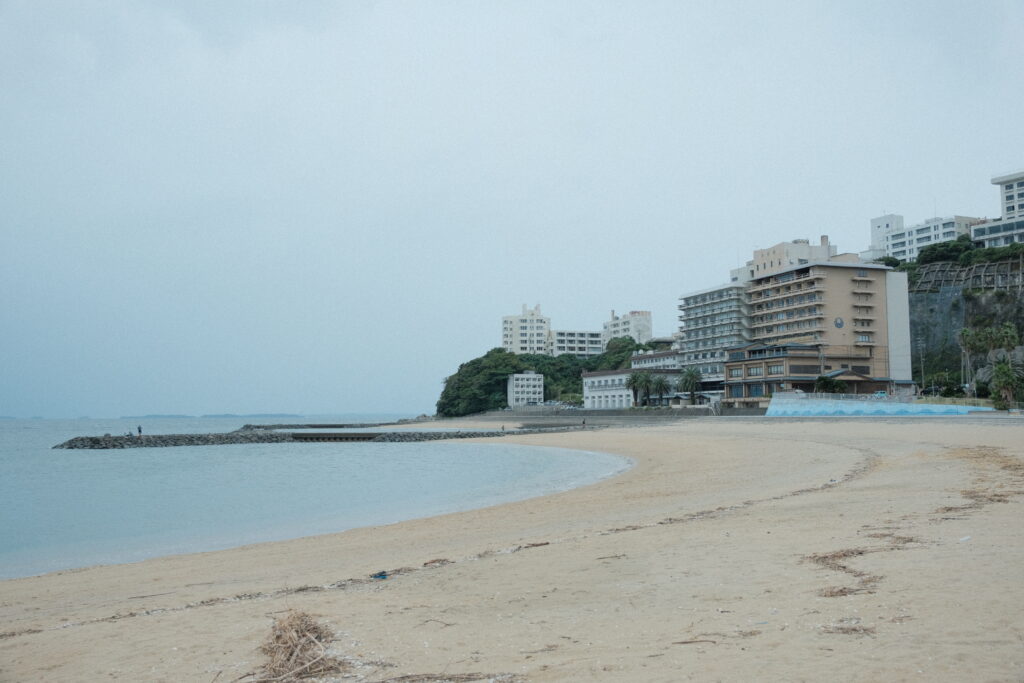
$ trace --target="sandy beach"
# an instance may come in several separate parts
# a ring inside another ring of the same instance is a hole
[[[252,681],[263,661],[258,649],[276,617],[291,609],[306,611],[334,630],[331,652],[352,667],[338,681],[682,681],[1019,681],[1024,679],[1024,417],[902,420],[690,419],[663,425],[504,437],[517,442],[616,453],[635,459],[635,467],[614,479],[560,494],[481,510],[329,535],[0,582],[0,681]]]

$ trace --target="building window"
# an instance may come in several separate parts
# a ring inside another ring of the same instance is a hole
[[[749,386],[749,397],[760,397],[764,395],[764,389],[763,385],[759,384],[754,384]]]
[[[763,375],[763,368],[759,366],[753,366],[747,368],[747,375],[750,377],[759,377]]]
[[[742,377],[743,373],[742,368],[729,368],[729,377],[733,378],[737,378]]]
[[[784,373],[784,364],[773,364],[767,366],[767,373],[770,375],[780,375]]]

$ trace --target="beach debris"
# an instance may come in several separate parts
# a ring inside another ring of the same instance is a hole
[[[960,542],[962,543],[970,540],[972,536],[968,535],[967,536],[960,538],[959,541]]]
[[[374,579],[383,580],[388,578],[388,572],[384,570],[375,573],[370,575],[370,578]]]
[[[708,639],[692,639],[694,640],[675,641],[671,644],[683,645],[703,643],[709,643],[718,645],[716,641]]]
[[[453,563],[453,561],[445,558],[436,558],[423,563],[423,568],[429,568],[438,567]]]
[[[290,609],[286,614],[275,619],[269,636],[260,648],[260,652],[269,658],[258,681],[293,681],[308,677],[339,673],[349,669],[348,664],[329,655],[326,648],[334,639],[334,634],[328,627],[318,622],[307,613]]]

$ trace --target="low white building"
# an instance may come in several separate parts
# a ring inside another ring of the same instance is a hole
[[[667,400],[677,396],[676,386],[681,371],[672,369],[641,370],[634,367],[629,369],[588,372],[582,373],[584,404],[584,409],[600,410],[607,409],[623,409],[635,407],[633,391],[626,386],[628,377],[635,372],[648,372],[653,376],[663,376],[668,380],[669,390],[660,398]],[[657,403],[659,398],[658,394],[651,394],[652,405]]]
[[[601,335],[602,345],[606,346],[611,339],[628,336],[638,343],[642,344],[648,342],[653,337],[652,316],[651,311],[632,311],[618,316],[612,309],[610,320],[604,323]]]
[[[533,371],[524,371],[526,372],[509,375],[507,382],[507,400],[509,408],[515,408],[530,405],[538,405],[544,402],[544,375]]]

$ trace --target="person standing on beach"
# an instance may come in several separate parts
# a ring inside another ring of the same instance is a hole
[[[138,435],[140,438],[142,434],[142,430],[141,425],[138,425],[137,427]]]

